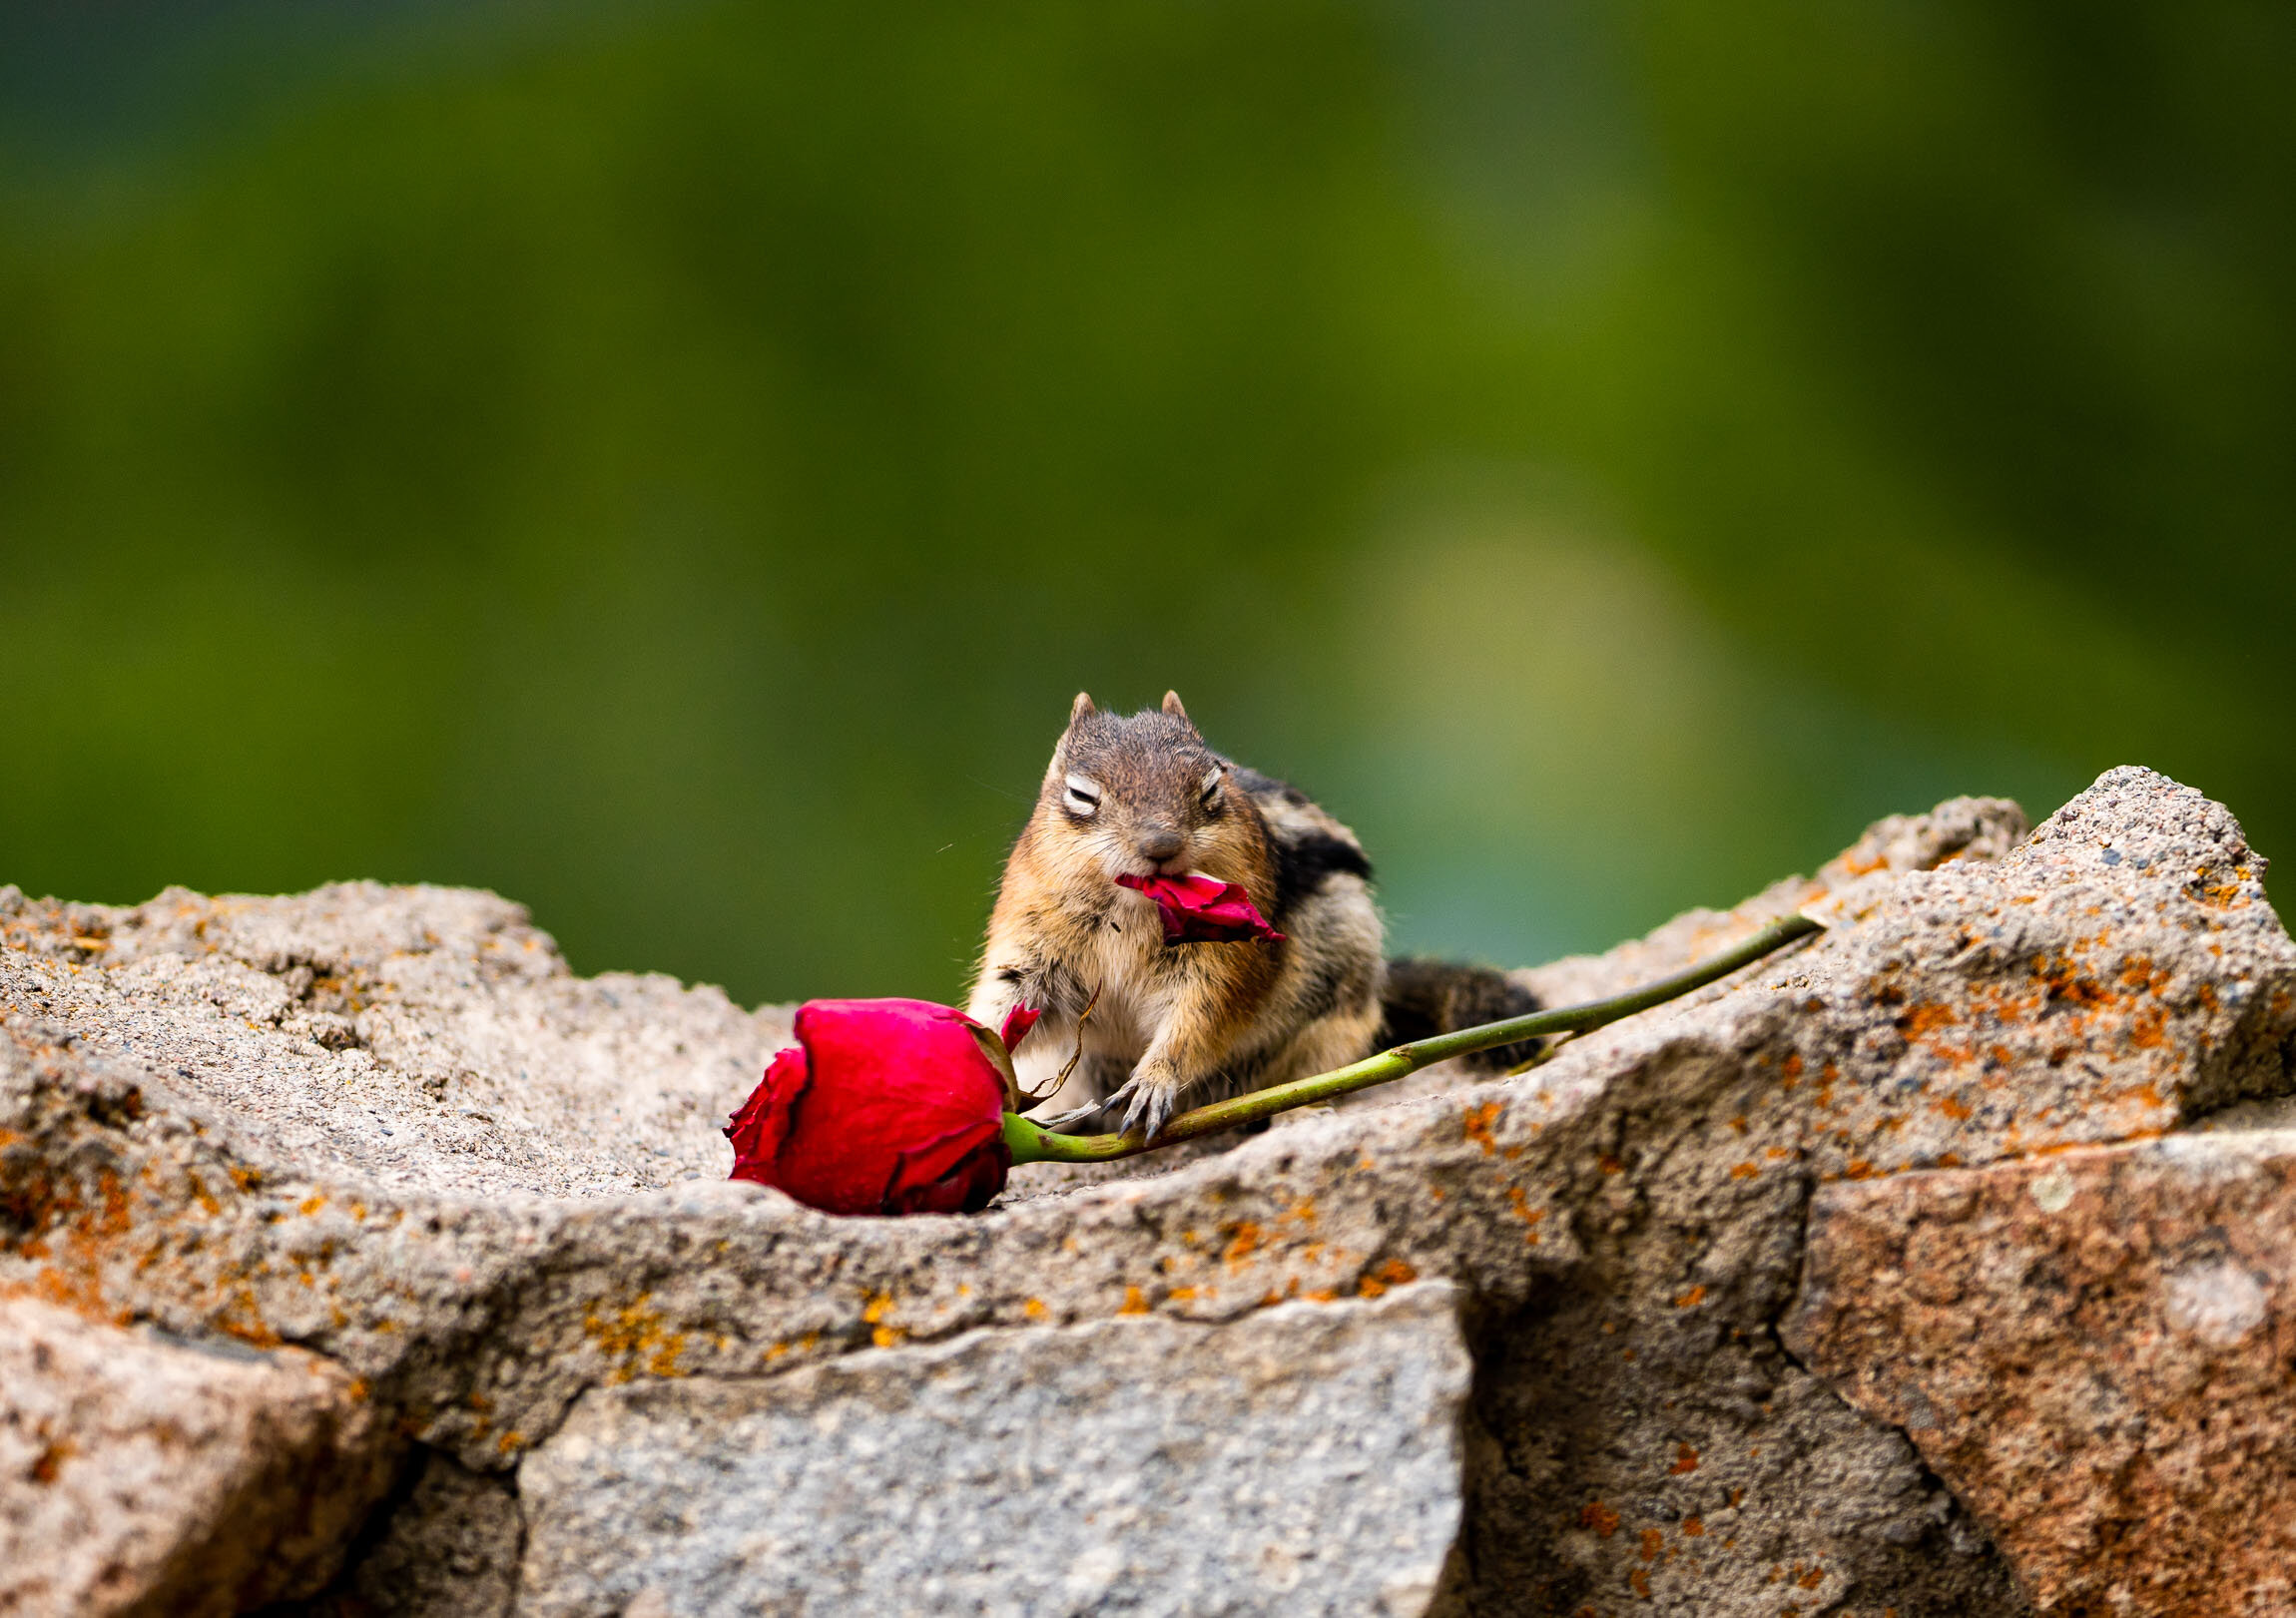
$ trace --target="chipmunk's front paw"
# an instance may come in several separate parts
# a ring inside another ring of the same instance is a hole
[[[1129,1133],[1138,1127],[1148,1141],[1154,1141],[1176,1110],[1185,1085],[1175,1066],[1166,1060],[1142,1061],[1123,1085],[1109,1097],[1107,1105],[1111,1112],[1121,1103],[1125,1108],[1118,1132]]]

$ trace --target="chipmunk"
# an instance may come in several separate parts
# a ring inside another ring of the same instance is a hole
[[[1102,712],[1080,692],[1047,770],[1037,802],[1007,860],[967,1010],[992,1030],[1017,1006],[1043,1014],[1015,1060],[1025,1087],[1040,1088],[1073,1049],[1081,1054],[1069,1083],[1046,1104],[1089,1103],[1048,1121],[1058,1125],[1121,1104],[1124,1131],[1141,1126],[1151,1140],[1181,1105],[1229,1097],[1345,1065],[1389,1043],[1537,1009],[1533,997],[1496,971],[1440,962],[1385,960],[1383,920],[1371,894],[1372,867],[1353,831],[1295,788],[1238,765],[1209,748],[1173,692],[1158,710],[1126,717]],[[1240,884],[1282,938],[1166,944],[1156,903],[1115,880],[1191,874]],[[1534,1042],[1485,1054],[1478,1066],[1507,1066],[1535,1050]]]

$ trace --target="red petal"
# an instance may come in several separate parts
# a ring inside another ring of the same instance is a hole
[[[888,1211],[901,1214],[928,1213],[977,1213],[1003,1189],[1011,1161],[1010,1152],[1000,1133],[997,1138],[974,1149],[938,1180],[891,1193],[886,1199]]]
[[[1285,935],[1275,930],[1255,907],[1243,886],[1200,875],[1143,877],[1123,872],[1114,879],[1119,885],[1139,891],[1158,904],[1167,944],[1198,941],[1284,940]]]
[[[1043,1011],[1016,1004],[1004,1020],[1000,1036],[1007,1052],[1013,1052],[1041,1017]]]
[[[730,1178],[776,1184],[773,1166],[791,1125],[791,1110],[810,1084],[807,1056],[803,1048],[794,1045],[777,1053],[751,1096],[735,1114],[724,1132],[734,1146],[735,1164]]]
[[[1002,1112],[993,1124],[969,1121],[932,1139],[901,1149],[882,1199],[888,1202],[895,1193],[912,1189],[944,1177],[991,1138],[1002,1139]]]

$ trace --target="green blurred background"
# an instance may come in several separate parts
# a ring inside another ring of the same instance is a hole
[[[2296,11],[2272,4],[1498,4],[1493,0],[822,6],[23,0],[0,37],[0,882],[124,902],[166,885],[281,891],[348,875],[484,884],[528,902],[581,969],[660,968],[757,1000],[815,993],[957,993],[997,872],[1074,691],[1137,707],[1176,685],[1215,744],[1308,787],[1365,835],[1400,943],[1515,962],[1591,947],[1825,859],[1872,817],[1963,792],[2009,793],[2042,813],[2112,763],[2149,762],[2230,802],[2265,852],[2296,847]]]

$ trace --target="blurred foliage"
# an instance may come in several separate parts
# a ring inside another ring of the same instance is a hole
[[[483,883],[529,902],[582,968],[649,967],[724,982],[739,996],[957,991],[995,876],[1074,690],[1137,706],[1178,685],[1215,744],[1301,782],[1365,833],[1401,943],[1518,960],[1589,947],[1823,859],[1873,816],[1965,791],[2014,793],[2041,813],[2111,763],[2148,762],[2228,800],[2266,850],[2296,842],[2296,547],[2295,14],[2264,5],[1808,4],[1336,4],[495,8],[470,19],[347,6],[320,41],[300,7],[213,7],[201,49],[135,52],[133,27],[50,11],[0,75],[0,881],[124,901],[168,883],[275,891],[347,875]]]

